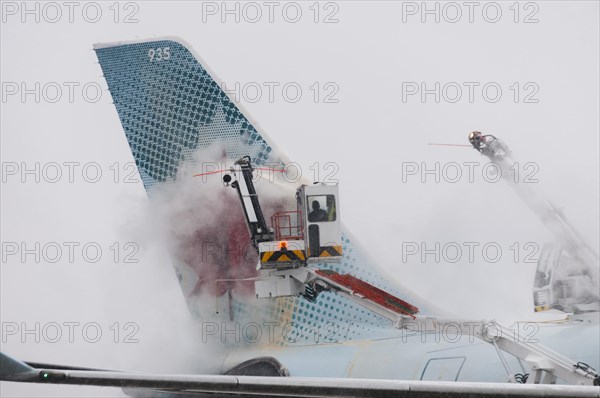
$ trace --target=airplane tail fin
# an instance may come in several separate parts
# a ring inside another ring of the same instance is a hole
[[[157,183],[175,179],[180,166],[196,149],[207,147],[217,141],[223,142],[228,159],[236,159],[249,155],[257,166],[269,161],[281,161],[280,154],[275,155],[273,145],[267,142],[265,135],[243,109],[226,94],[219,79],[208,69],[198,55],[193,53],[180,39],[173,38],[127,43],[116,43],[94,46],[120,119],[145,186],[148,191]]]
[[[224,158],[230,162],[249,155],[253,163],[285,166],[288,161],[245,110],[225,93],[219,81],[202,60],[179,39],[152,39],[138,42],[96,45],[95,49],[134,158],[147,191],[150,195],[164,183],[176,180],[180,169],[188,162],[193,162],[198,151],[218,142],[223,146]],[[202,241],[218,235],[223,241],[248,243],[249,239],[237,197],[224,208],[219,202],[210,213],[196,219],[192,234],[187,230],[183,239],[187,243],[176,249],[175,265],[184,293],[189,299],[200,291],[208,291],[218,297],[231,290],[238,293],[244,289],[210,290],[215,281],[249,279],[256,275],[256,257],[237,265],[231,257],[231,250],[224,250],[224,255],[211,264],[201,261],[206,253],[200,252]],[[266,318],[293,324],[290,336],[295,341],[310,341],[312,336],[306,324],[348,321],[348,325],[340,328],[340,340],[359,338],[363,335],[373,336],[372,331],[389,327],[389,322],[348,299],[326,292],[319,295],[314,303],[298,297],[287,297],[270,304],[265,300],[254,300],[248,305],[254,289],[246,289],[247,296],[242,299],[230,298],[227,307],[236,316],[255,317],[257,308]],[[375,286],[419,308],[421,314],[432,314],[436,309],[431,304],[415,295],[405,288],[398,288],[378,268],[342,225],[343,257],[341,263],[318,263],[318,268],[351,275]],[[203,203],[196,201],[193,208],[181,218],[184,223],[202,208],[206,208],[211,197],[225,195],[211,191]],[[267,198],[260,196],[264,209]],[[203,159],[216,162],[223,158]],[[291,191],[291,204],[296,205]]]

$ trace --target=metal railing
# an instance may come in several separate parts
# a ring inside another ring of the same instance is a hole
[[[275,235],[275,240],[303,240],[304,238],[303,232],[302,213],[301,211],[282,211],[274,214],[271,218],[271,222]]]

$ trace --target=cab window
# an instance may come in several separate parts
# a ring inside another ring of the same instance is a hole
[[[308,222],[328,222],[335,221],[337,216],[336,213],[336,205],[335,196],[330,194],[331,195],[312,195],[307,197],[307,206]]]

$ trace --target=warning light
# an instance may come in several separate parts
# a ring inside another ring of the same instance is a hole
[[[279,245],[280,250],[284,250],[283,251],[287,250],[287,242],[285,241],[281,241],[279,244]]]

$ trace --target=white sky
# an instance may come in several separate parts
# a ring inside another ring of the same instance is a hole
[[[164,249],[146,231],[151,228],[142,183],[124,183],[132,157],[107,90],[97,103],[86,101],[81,89],[86,84],[106,88],[91,44],[175,35],[189,42],[219,77],[231,86],[254,82],[265,87],[260,101],[242,95],[242,103],[280,148],[309,175],[312,163],[319,162],[322,176],[327,162],[337,163],[341,195],[340,214],[346,226],[394,278],[444,308],[472,317],[523,317],[531,311],[531,285],[536,264],[513,261],[510,245],[533,242],[540,247],[551,237],[506,184],[483,182],[479,167],[473,184],[464,176],[458,183],[421,181],[418,174],[402,182],[402,162],[423,162],[427,165],[486,161],[470,148],[427,146],[429,142],[465,144],[468,132],[475,129],[504,138],[520,163],[534,162],[539,166],[537,186],[560,208],[597,252],[599,239],[599,3],[591,1],[518,3],[477,3],[469,23],[469,9],[461,3],[427,3],[430,8],[440,7],[440,23],[434,22],[435,15],[410,14],[421,2],[365,2],[297,3],[303,14],[297,24],[285,21],[294,18],[295,3],[278,3],[270,24],[267,5],[257,2],[263,14],[258,23],[249,22],[256,9],[239,2],[240,23],[202,12],[221,7],[221,2],[153,2],[80,3],[73,9],[73,23],[69,22],[69,9],[60,1],[57,8],[37,2],[38,13],[23,14],[22,2],[2,2],[1,47],[1,153],[3,165],[1,228],[3,245],[57,242],[97,242],[104,254],[95,265],[84,260],[79,248],[71,265],[66,250],[56,265],[7,255],[1,266],[1,318],[4,329],[8,323],[98,322],[106,334],[114,322],[139,324],[138,344],[82,342],[39,343],[3,334],[2,351],[23,359],[110,368],[155,369],[157,351],[169,345],[174,357],[188,346],[171,344],[188,318]],[[401,242],[471,243],[497,242],[504,251],[498,263],[485,262],[478,250],[474,264],[463,259],[456,264],[401,260]],[[107,390],[41,387],[2,383],[2,396],[105,395]],[[432,93],[422,102],[418,94],[403,99],[403,86],[423,83],[431,90],[437,81],[448,89],[437,104]],[[68,180],[68,168],[63,165],[60,181],[51,184],[50,163],[78,162],[72,184]],[[96,161],[103,172],[99,182],[90,184],[81,175],[82,166]],[[302,99],[295,103],[285,99],[280,88],[291,81],[303,89]],[[487,102],[480,89],[488,82],[502,89],[498,103]],[[124,263],[125,242],[138,244],[137,264]],[[33,95],[11,94],[14,87],[34,88],[39,81],[42,95],[38,104]],[[39,161],[41,182],[35,183],[33,174],[21,176],[22,161],[31,169]],[[271,103],[264,82],[280,83]],[[103,11],[97,24],[85,21],[83,8],[89,21],[98,7]],[[462,87],[462,99],[451,104],[455,85]],[[122,249],[116,264],[110,247],[115,242]],[[61,100],[51,103],[56,85],[63,87]],[[472,103],[465,82],[476,84]],[[314,82],[319,82],[319,101],[314,103]],[[76,85],[72,104],[69,100],[68,84]],[[323,100],[334,88],[336,104]],[[497,23],[487,22],[495,18],[496,4],[502,13]],[[537,103],[525,103],[525,96],[537,90],[532,97]],[[456,7],[460,7],[462,18],[454,24]],[[14,163],[20,170],[15,176],[8,172]],[[115,161],[121,171],[113,182]],[[122,23],[127,14],[137,23]],[[63,16],[51,23],[59,8]],[[337,23],[322,23],[327,15]],[[519,97],[515,104],[516,81]]]

